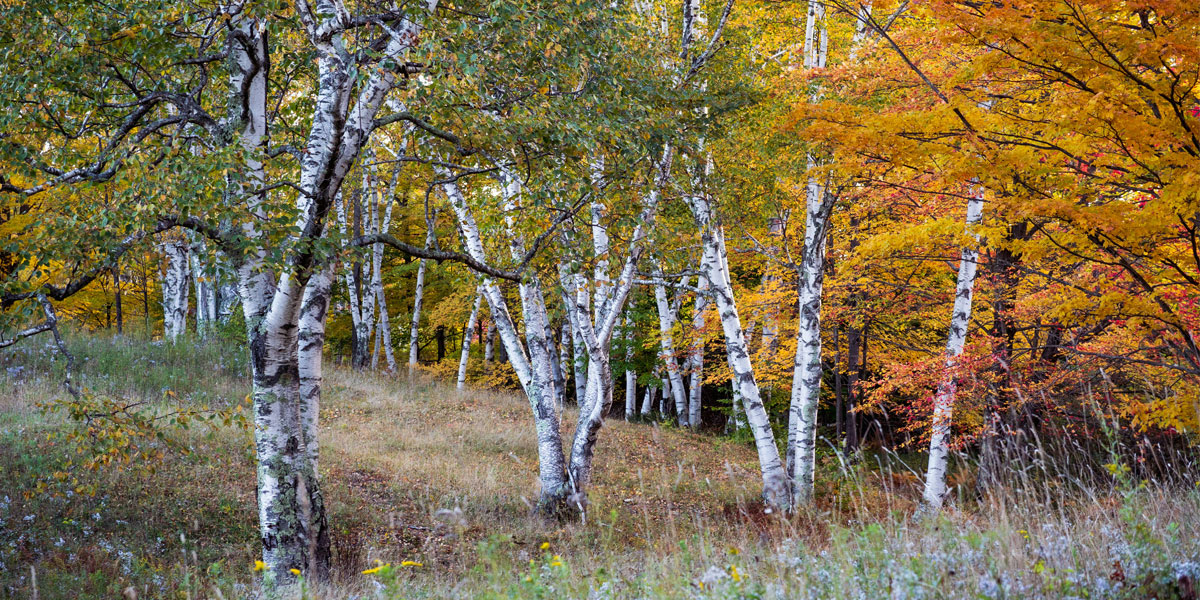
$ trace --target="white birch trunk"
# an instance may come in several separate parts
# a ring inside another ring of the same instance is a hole
[[[484,350],[484,359],[485,363],[492,363],[494,360],[494,350],[495,340],[497,335],[494,327],[489,320],[489,323],[485,323],[484,332],[485,343]]]
[[[755,439],[763,482],[763,501],[772,508],[790,510],[791,506],[790,482],[776,444],[766,409],[761,400],[739,318],[727,264],[723,230],[716,222],[707,198],[700,196],[691,196],[687,198],[698,228],[702,233],[704,256],[701,263],[701,270],[708,279],[713,298],[725,337],[728,358],[743,405],[746,419]]]
[[[294,245],[275,283],[264,267],[265,247],[239,258],[239,283],[251,350],[256,447],[258,463],[258,503],[263,559],[268,584],[292,588],[298,571],[311,581],[328,580],[330,545],[315,459],[317,447],[315,390],[319,391],[320,350],[317,338],[323,339],[323,322],[331,280],[317,244],[326,231],[326,218],[346,176],[373,128],[377,111],[396,81],[395,69],[373,69],[359,77],[357,60],[345,52],[342,31],[349,19],[342,4],[322,0],[314,10],[306,0],[297,0],[296,11],[316,52],[318,76],[311,127],[301,162]],[[250,181],[260,186],[266,175],[261,162],[266,131],[267,54],[265,24],[249,22],[236,25],[244,40],[230,40],[231,63],[236,66],[231,96],[245,98],[241,111],[230,111],[247,119],[242,132]],[[392,24],[395,32],[380,51],[384,62],[398,61],[419,38],[420,26],[406,18]],[[253,224],[260,219],[249,219],[243,229],[250,238],[266,243]],[[263,193],[250,196],[250,213],[261,216]],[[301,392],[301,378],[306,379],[307,399]]]
[[[706,313],[708,306],[708,282],[706,277],[700,276],[698,282],[698,292],[695,299],[693,319],[693,332],[694,338],[689,352],[688,367],[689,372],[688,405],[689,416],[688,421],[693,429],[698,429],[702,422],[702,405],[703,371],[705,340],[704,332],[706,325]]]
[[[948,460],[953,408],[956,396],[956,383],[953,372],[956,361],[963,351],[971,318],[973,292],[979,252],[976,245],[962,247],[957,279],[955,300],[946,345],[946,373],[934,396],[934,407],[930,446],[930,454],[923,495],[924,508],[931,510],[940,509],[948,492],[945,479]],[[982,218],[984,200],[982,190],[974,189],[968,202],[965,230],[978,244],[980,236],[975,230]]]
[[[560,279],[569,299],[565,304],[576,331],[582,340],[587,358],[586,385],[571,450],[569,468],[577,505],[582,509],[586,504],[586,489],[590,481],[594,451],[604,416],[611,407],[613,386],[611,367],[611,340],[634,282],[634,273],[644,251],[643,242],[654,224],[661,189],[665,185],[673,158],[673,149],[667,146],[657,164],[653,187],[643,200],[641,210],[629,242],[626,258],[614,283],[605,275],[601,277],[592,296],[588,294],[585,275],[560,264]],[[593,204],[593,251],[597,257],[608,255],[608,231],[603,227],[603,208]],[[589,300],[595,308],[594,314],[589,308]]]
[[[189,258],[188,245],[185,239],[168,236],[160,245],[167,262],[162,277],[162,285],[164,320],[164,339],[174,342],[186,332],[187,316],[189,301],[188,277],[189,271]]]
[[[412,315],[410,325],[408,366],[411,371],[418,363],[419,347],[418,343],[420,315],[427,264],[426,259],[420,259],[415,284]],[[432,246],[435,234],[431,226],[427,232],[426,243],[427,248]]]
[[[207,337],[217,320],[217,290],[214,284],[215,270],[209,270],[204,262],[209,258],[204,241],[200,238],[190,244],[189,253],[190,268],[196,300],[196,308],[195,317],[197,334],[202,338]]]
[[[816,442],[816,419],[821,387],[822,371],[821,314],[826,245],[832,201],[825,188],[814,177],[808,181],[805,243],[799,273],[797,344],[794,366],[789,415],[789,463],[792,467],[794,501],[797,506],[811,503],[813,496]]]
[[[488,302],[494,328],[508,353],[509,359],[528,398],[533,412],[539,462],[539,480],[541,487],[539,506],[543,511],[554,512],[561,508],[570,490],[556,407],[552,369],[549,364],[545,339],[546,331],[536,331],[546,324],[544,304],[535,306],[541,291],[522,284],[522,303],[525,308],[526,334],[530,342],[530,354],[527,358],[500,287],[492,279],[484,278],[483,283],[484,294]],[[457,183],[446,183],[443,187],[457,218],[465,249],[475,260],[484,261],[486,257],[479,228]],[[439,170],[439,177],[446,179],[448,173]]]
[[[678,363],[675,354],[673,331],[675,324],[675,312],[668,301],[665,284],[658,283],[654,285],[656,304],[659,316],[660,344],[660,358],[665,368],[668,379],[670,383],[671,397],[674,402],[678,424],[682,427],[688,427],[689,410]]]
[[[632,421],[637,412],[637,379],[636,372],[630,367],[633,356],[634,327],[627,311],[624,318],[625,326],[624,336],[626,345],[625,354],[626,367],[625,374],[625,417],[627,421]]]
[[[457,375],[457,381],[456,388],[460,391],[464,389],[466,382],[467,370],[470,352],[472,334],[475,328],[478,315],[480,308],[483,295],[483,289],[481,285],[477,289],[472,310],[469,316],[463,335],[462,349],[460,359]]]
[[[378,322],[376,336],[376,345],[372,360],[372,370],[376,369],[379,352],[382,346],[388,373],[396,372],[396,365],[391,336],[390,318],[383,281],[382,269],[383,251],[383,244],[374,244],[372,248],[372,287],[378,311]],[[392,171],[391,177],[381,199],[383,206],[383,216],[378,232],[385,234],[389,233],[394,203],[393,199],[401,167],[397,166]],[[407,148],[407,137],[401,144],[399,155],[403,155]]]
[[[816,418],[822,378],[821,314],[826,243],[833,200],[822,182],[814,175],[809,175],[806,188],[806,213],[805,244],[798,274],[799,284],[797,341],[789,413],[788,463],[793,480],[793,498],[796,506],[810,504],[813,498],[816,444]],[[807,14],[804,64],[807,69],[823,68],[826,64],[828,41],[824,5],[817,0],[810,0]],[[807,164],[810,171],[819,165],[813,154],[807,154]],[[817,102],[822,96],[819,88],[811,92],[810,101]]]

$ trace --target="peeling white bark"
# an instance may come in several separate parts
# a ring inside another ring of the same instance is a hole
[[[723,229],[715,219],[708,198],[697,195],[686,198],[702,236],[704,255],[701,262],[701,270],[707,277],[725,337],[728,359],[735,378],[735,385],[741,397],[746,420],[754,436],[763,482],[763,496],[766,504],[777,509],[789,510],[791,506],[790,483],[777,447],[766,410],[761,400],[748,349],[743,334],[728,270]]]
[[[957,279],[955,300],[946,345],[946,373],[934,396],[934,407],[930,446],[930,454],[923,494],[923,504],[926,509],[935,510],[940,509],[948,492],[945,479],[948,460],[953,408],[956,396],[956,382],[953,375],[954,366],[964,348],[971,317],[973,293],[979,252],[976,244],[962,247]],[[982,189],[974,189],[967,205],[965,231],[978,243],[980,235],[975,229],[982,219],[984,199]]]
[[[259,218],[246,220],[242,231],[259,246],[238,259],[239,286],[251,352],[258,481],[257,493],[262,551],[268,581],[287,588],[296,582],[295,570],[314,582],[328,579],[330,558],[329,535],[316,464],[318,437],[316,433],[323,325],[332,278],[316,243],[326,232],[326,219],[348,172],[372,132],[380,105],[396,82],[396,70],[375,67],[362,74],[357,58],[347,52],[342,30],[352,21],[339,0],[317,0],[315,8],[306,0],[296,0],[296,12],[315,50],[318,74],[311,126],[300,167],[294,242],[285,264],[275,276],[265,267],[266,241],[254,224],[267,221],[263,211],[264,192],[248,195],[248,212]],[[230,121],[240,127],[246,163],[246,188],[261,189],[266,176],[262,164],[266,134],[267,38],[265,24],[236,14],[230,27],[239,33],[228,40],[232,70]],[[391,25],[395,33],[371,60],[383,59],[380,64],[403,62],[405,53],[418,41],[420,26],[408,18]]]
[[[189,245],[184,237],[176,235],[168,235],[162,240],[161,249],[166,261],[162,276],[162,300],[164,316],[164,339],[174,342],[186,332],[187,316],[189,301],[188,277],[189,273]]]
[[[822,372],[821,319],[823,283],[827,237],[833,198],[815,178],[810,178],[807,189],[807,206],[805,243],[798,275],[799,280],[797,340],[789,414],[789,463],[792,467],[794,501],[797,506],[811,503],[813,499],[816,443],[816,419],[821,387]]]
[[[706,314],[708,306],[708,291],[709,285],[706,277],[701,276],[698,281],[698,292],[695,299],[692,328],[694,337],[689,351],[688,366],[689,381],[688,396],[688,422],[693,429],[699,428],[702,422],[702,400],[704,349],[705,345],[704,332],[706,325]]]
[[[464,389],[466,382],[467,370],[470,352],[472,334],[475,329],[483,295],[483,289],[480,285],[476,291],[473,307],[464,329],[462,347],[459,365],[457,375],[457,381],[456,388],[460,391]]]
[[[418,364],[419,350],[418,338],[419,334],[420,313],[422,304],[427,264],[426,259],[420,259],[417,272],[413,299],[413,309],[410,324],[409,345],[408,366],[411,371]],[[435,232],[431,224],[428,229],[425,245],[426,248],[432,247],[435,237]]]
[[[675,345],[673,333],[676,317],[676,312],[670,304],[667,297],[665,284],[660,283],[654,284],[656,304],[659,317],[660,347],[660,360],[664,366],[670,385],[671,397],[674,402],[678,425],[685,427],[689,426],[688,418],[690,413],[679,367],[675,354]]]
[[[636,372],[630,367],[633,356],[634,326],[627,311],[624,318],[625,323],[624,332],[626,346],[625,357],[626,364],[625,377],[625,417],[627,421],[632,421],[637,412],[637,381]]]

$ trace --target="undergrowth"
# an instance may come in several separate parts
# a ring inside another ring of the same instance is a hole
[[[753,448],[737,437],[714,437],[651,424],[608,421],[600,441],[591,507],[585,522],[548,523],[532,515],[528,504],[536,495],[536,459],[525,400],[503,391],[477,389],[462,393],[427,375],[366,375],[338,368],[330,370],[321,414],[323,483],[330,513],[335,569],[332,583],[306,586],[305,595],[321,598],[1196,598],[1200,566],[1200,472],[1187,456],[1171,456],[1172,478],[1141,478],[1112,457],[1074,447],[1068,438],[1028,439],[1003,451],[1004,473],[985,489],[978,485],[976,465],[962,458],[953,475],[957,498],[942,515],[918,520],[913,517],[920,486],[913,457],[875,451],[846,461],[830,450],[821,454],[817,504],[788,519],[764,514],[757,499],[757,464]],[[75,451],[59,434],[77,426],[62,415],[37,408],[62,397],[60,363],[33,339],[18,351],[4,354],[0,390],[0,598],[252,598],[261,595],[254,569],[257,547],[253,453],[248,429],[215,421],[175,433],[182,447],[166,447],[152,468],[99,468],[83,474],[86,493],[36,487],[46,474],[62,468]],[[236,407],[248,392],[244,359],[229,340],[159,345],[129,338],[72,336],[70,346],[83,365],[79,382],[94,394],[146,403],[147,410],[203,406]]]

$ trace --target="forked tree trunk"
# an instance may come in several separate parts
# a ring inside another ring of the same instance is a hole
[[[821,315],[826,243],[833,198],[815,178],[809,178],[805,243],[798,276],[800,281],[798,303],[797,348],[794,366],[789,415],[789,460],[791,458],[794,502],[796,506],[812,503],[813,496],[816,444],[816,419],[823,371],[821,337]]]
[[[507,352],[511,364],[528,398],[533,415],[538,449],[540,493],[538,505],[543,512],[558,512],[563,506],[570,491],[555,401],[556,393],[545,340],[546,331],[538,332],[539,324],[545,326],[545,305],[535,306],[540,295],[540,288],[521,285],[521,298],[525,311],[526,335],[530,342],[530,355],[527,356],[499,285],[492,279],[484,278],[482,283],[492,319],[493,328]],[[455,213],[465,249],[470,256],[482,262],[486,257],[479,228],[470,209],[457,183],[451,182],[442,186]],[[446,179],[448,174],[440,170],[439,177]]]
[[[246,198],[251,218],[242,226],[245,237],[259,242],[251,251],[238,256],[236,264],[251,356],[258,477],[257,495],[263,558],[268,586],[293,588],[299,572],[313,582],[329,578],[330,544],[317,470],[317,416],[324,320],[332,278],[318,242],[326,230],[326,220],[346,176],[375,125],[379,107],[396,83],[397,72],[383,67],[359,75],[356,62],[346,60],[342,15],[323,4],[314,12],[307,1],[296,2],[296,14],[305,27],[316,54],[318,76],[311,125],[300,168],[295,230],[300,233],[284,267],[275,275],[266,268],[266,240],[255,224],[267,221],[262,191],[266,177],[261,159],[266,153],[266,95],[268,56],[265,23],[249,21],[240,16],[230,24],[240,35],[230,37],[231,88],[241,103],[230,111],[240,130],[246,165],[246,180],[237,192]],[[398,33],[388,38],[379,53],[385,63],[398,61],[419,38],[420,26],[405,17],[392,25]],[[431,2],[425,8],[431,12],[437,5]]]
[[[619,319],[633,285],[635,272],[644,250],[643,244],[654,224],[662,188],[666,182],[674,156],[673,149],[667,146],[657,163],[653,186],[642,202],[641,210],[629,240],[625,259],[615,280],[607,276],[607,260],[597,263],[606,269],[604,274],[593,271],[592,279],[597,282],[592,296],[588,294],[585,274],[560,263],[560,281],[567,292],[566,308],[583,343],[587,358],[586,390],[582,400],[568,465],[577,506],[582,509],[586,506],[586,491],[589,486],[596,443],[605,414],[611,409],[613,388],[611,365],[611,342]],[[597,202],[592,205],[592,251],[596,257],[609,255],[608,235],[604,221],[604,207]],[[597,188],[601,188],[602,175],[594,170],[593,177]],[[595,311],[589,310],[589,300]]]
[[[928,510],[939,510],[948,492],[945,479],[948,460],[953,408],[956,394],[955,365],[964,348],[971,317],[973,292],[979,251],[976,245],[962,247],[956,286],[956,294],[946,347],[946,374],[935,393],[929,459],[923,495],[923,507]],[[981,222],[984,201],[982,190],[974,189],[968,201],[965,230],[977,243],[980,238],[974,227]]]

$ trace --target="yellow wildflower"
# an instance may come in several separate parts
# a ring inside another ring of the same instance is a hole
[[[385,568],[390,567],[390,563],[383,563],[382,561],[376,560],[377,566],[373,568],[362,571],[362,574],[374,574],[379,572]]]
[[[730,574],[734,582],[741,582],[742,578],[737,569],[736,565],[731,565],[730,570]]]
[[[542,550],[546,550],[550,548],[550,544],[547,540],[547,542],[543,542],[540,547]]]
[[[260,560],[255,560],[254,567],[255,572],[263,571],[266,567],[265,563]]]
[[[410,567],[422,567],[423,563],[418,562],[409,560],[401,561],[401,566]]]
[[[288,570],[293,574],[298,576],[302,573],[299,569],[293,568]]]
[[[562,558],[558,555],[553,555],[551,563],[550,561],[550,566],[559,567],[563,566]]]

